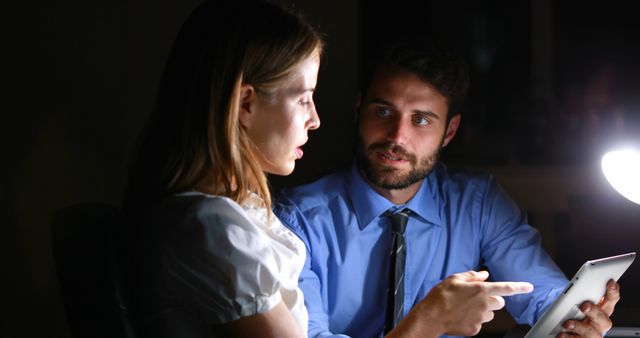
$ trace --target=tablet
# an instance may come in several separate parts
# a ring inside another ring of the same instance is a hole
[[[633,337],[640,337],[640,327],[613,327],[612,329],[607,332],[606,337],[610,338],[613,337],[626,337],[624,338]]]
[[[553,338],[562,331],[564,322],[570,319],[580,320],[584,318],[584,314],[580,311],[579,306],[584,302],[588,300],[597,304],[605,294],[607,282],[612,279],[617,281],[627,269],[635,258],[635,252],[631,253],[594,260],[585,262],[582,266],[571,280],[564,291],[558,298],[547,310],[525,336],[525,338]]]

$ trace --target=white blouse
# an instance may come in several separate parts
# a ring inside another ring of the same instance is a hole
[[[165,281],[174,294],[185,300],[201,312],[207,322],[214,324],[223,323],[270,310],[282,300],[306,335],[308,316],[301,291],[296,284],[306,258],[304,243],[273,215],[269,218],[263,200],[254,193],[240,205],[226,197],[208,195],[198,192],[189,192],[175,195],[178,200],[188,199],[187,207],[180,207],[184,212],[184,217],[179,231],[175,233],[164,259],[166,269]]]

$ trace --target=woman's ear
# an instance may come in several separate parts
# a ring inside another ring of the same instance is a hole
[[[240,89],[239,106],[239,121],[241,125],[245,128],[249,128],[252,123],[252,119],[255,114],[253,115],[256,98],[256,92],[253,86],[249,84],[243,84]]]

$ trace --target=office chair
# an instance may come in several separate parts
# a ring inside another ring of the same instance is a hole
[[[123,274],[124,270],[120,260],[123,246],[118,232],[121,222],[120,212],[113,206],[105,204],[79,204],[57,211],[52,218],[52,239],[53,253],[66,314],[72,337],[77,338],[136,338],[131,316],[129,312],[127,290]]]

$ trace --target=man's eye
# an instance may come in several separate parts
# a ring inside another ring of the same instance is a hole
[[[376,110],[376,114],[381,117],[386,117],[390,115],[392,110],[387,107],[376,107],[375,112]]]
[[[304,99],[297,102],[299,103],[297,104],[305,106],[309,104],[310,104],[311,101],[306,99]]]
[[[430,123],[429,119],[424,116],[420,115],[415,115],[413,118],[413,123],[417,125],[429,125]]]

